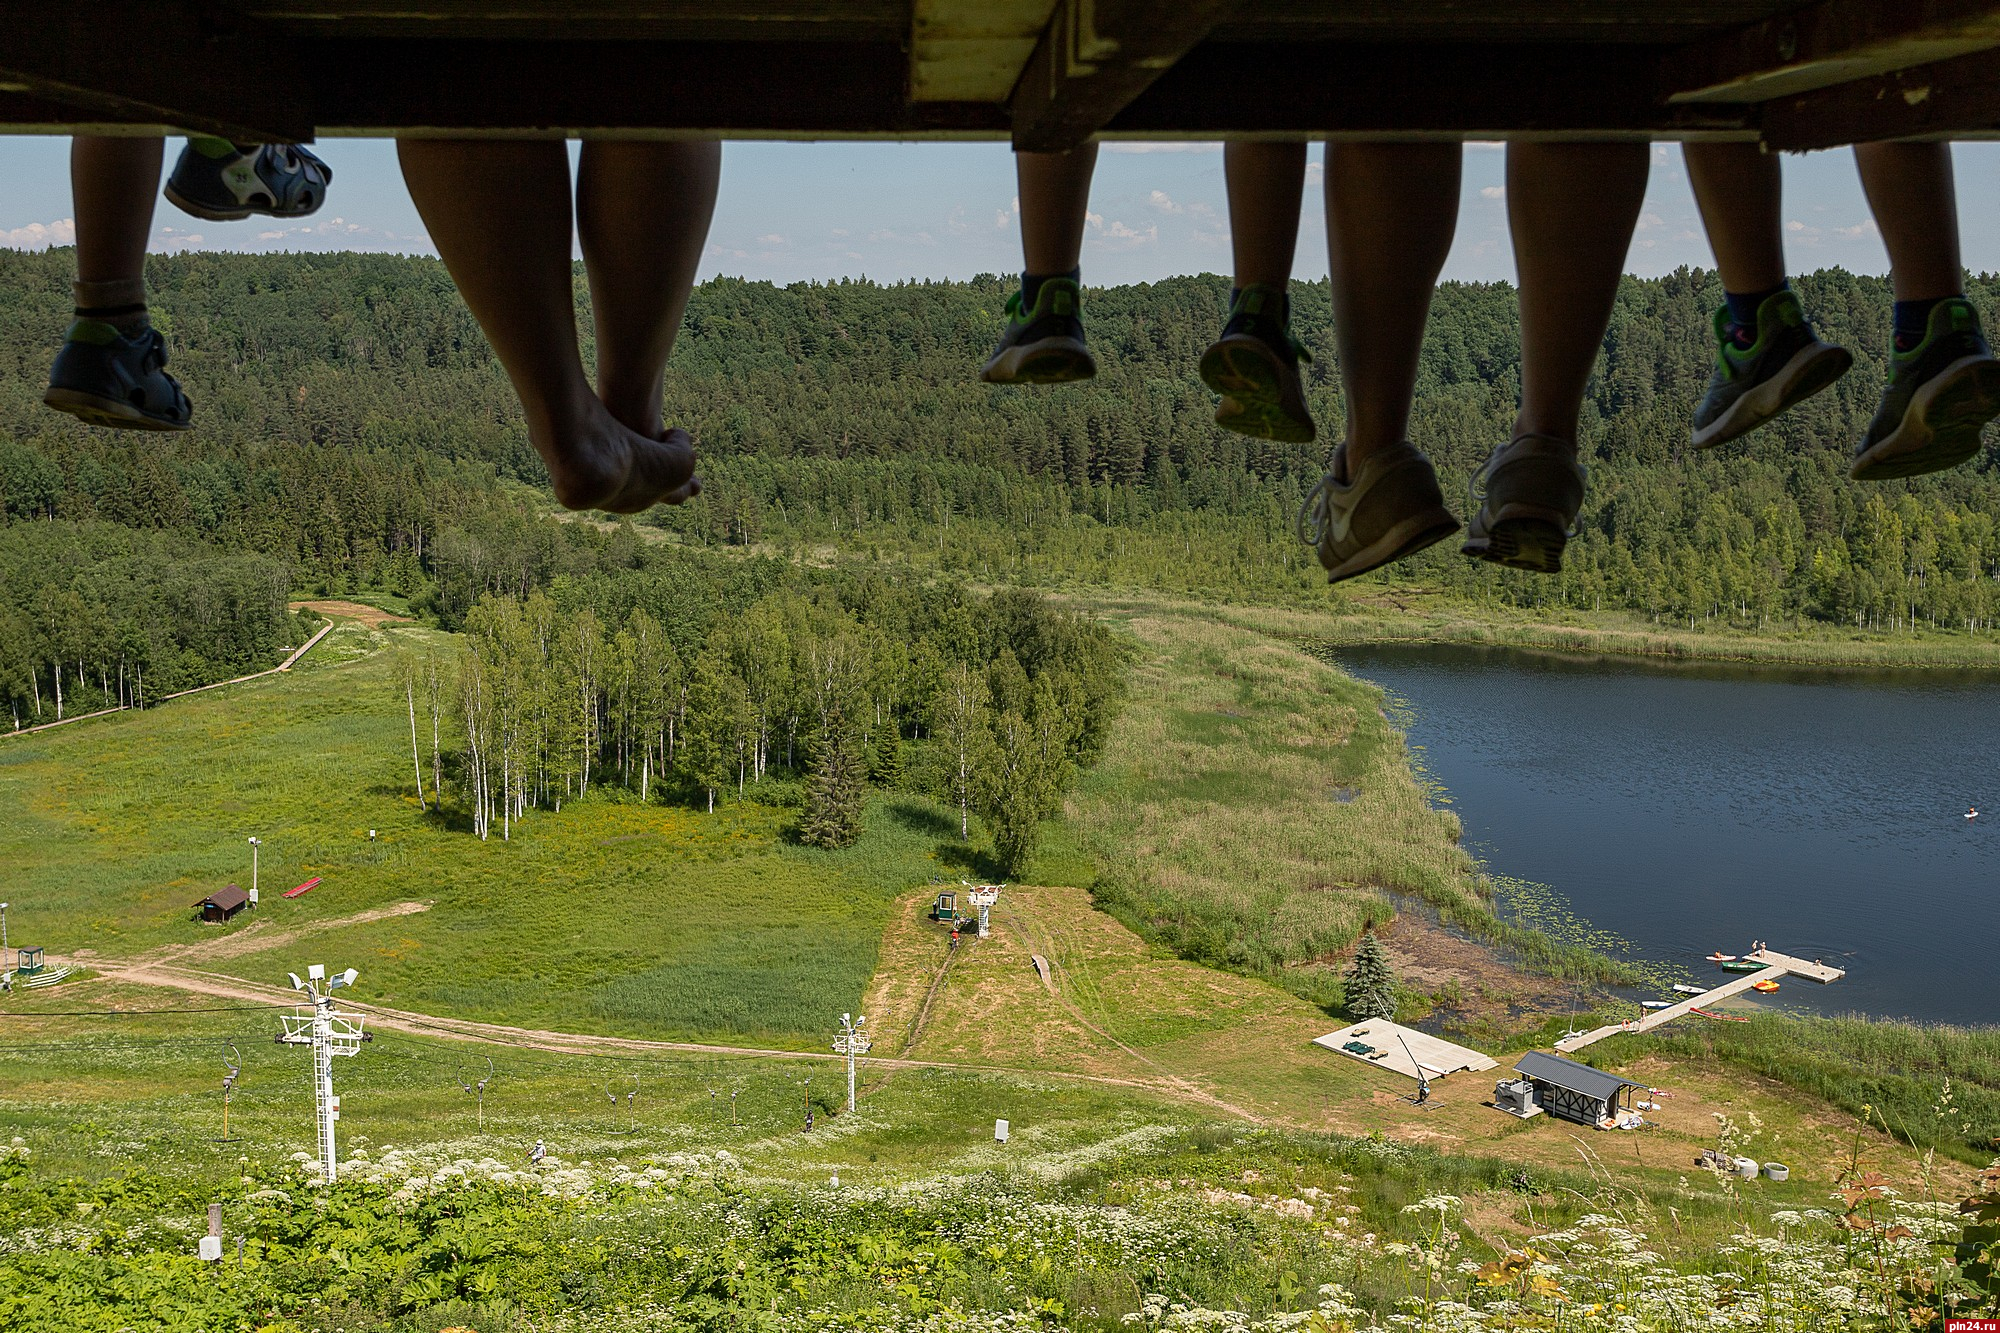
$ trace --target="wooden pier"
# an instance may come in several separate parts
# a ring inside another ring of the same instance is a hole
[[[1738,974],[1720,986],[1662,1009],[1646,1012],[1640,1019],[1606,1026],[1555,1041],[1555,1050],[1568,1053],[1617,1034],[1649,1031],[1700,1007],[1704,1008],[1753,989],[1758,982],[1792,975],[1827,984],[1845,975],[1844,970],[1816,961],[1804,960],[1764,949],[1744,956],[1746,960],[1763,964],[1761,971]]]

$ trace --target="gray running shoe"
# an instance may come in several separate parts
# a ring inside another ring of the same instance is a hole
[[[128,337],[112,324],[81,318],[72,324],[52,369],[50,386],[43,397],[44,404],[91,424],[114,428],[171,431],[190,429],[192,408],[176,380],[164,370],[167,358],[163,337],[149,326]]]
[[[183,150],[163,192],[170,202],[189,214],[212,221],[237,221],[256,214],[295,219],[313,214],[323,203],[332,178],[331,168],[309,151],[296,145],[268,144],[241,150],[227,140],[192,136]]]
[[[1767,297],[1758,307],[1755,344],[1744,350],[1728,333],[1728,307],[1717,309],[1713,323],[1718,346],[1717,361],[1706,392],[1693,417],[1692,442],[1697,449],[1711,448],[1744,435],[1835,382],[1852,367],[1853,357],[1846,349],[1819,341],[1807,321],[1795,295],[1787,289]]]
[[[1080,286],[1069,277],[1053,277],[1042,280],[1033,307],[1025,310],[1021,291],[1011,294],[1006,306],[1008,322],[1000,341],[980,372],[981,379],[990,383],[1064,383],[1090,379],[1095,375],[1096,365],[1085,343],[1080,313]]]
[[[1314,547],[1333,584],[1349,579],[1431,546],[1456,532],[1460,525],[1444,506],[1438,481],[1429,460],[1409,442],[1370,455],[1346,480],[1346,443],[1334,451],[1331,468],[1304,501],[1297,521],[1299,539]]]
[[[2000,363],[1992,356],[1975,309],[1961,297],[1941,301],[1931,310],[1924,341],[1910,351],[1892,353],[1890,379],[1877,412],[1857,452],[1849,474],[1856,480],[1883,480],[1941,471],[1958,465],[1979,452],[1982,428],[2000,412]]]
[[[1291,335],[1282,312],[1288,308],[1282,293],[1255,283],[1239,291],[1222,334],[1202,355],[1198,371],[1203,382],[1221,397],[1214,420],[1224,428],[1256,438],[1292,443],[1311,442],[1317,431],[1303,396],[1298,363],[1311,360]]]
[[[1508,567],[1543,573],[1560,572],[1562,552],[1574,531],[1588,476],[1577,460],[1574,443],[1546,436],[1524,435],[1495,450],[1469,481],[1469,492],[1476,509],[1462,553]]]

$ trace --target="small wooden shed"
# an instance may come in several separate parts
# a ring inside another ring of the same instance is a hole
[[[1533,1087],[1536,1101],[1548,1114],[1595,1127],[1605,1117],[1615,1115],[1620,1108],[1629,1109],[1629,1090],[1644,1085],[1557,1055],[1537,1051],[1527,1053],[1514,1067]]]
[[[247,905],[249,900],[247,892],[233,884],[208,896],[196,904],[200,920],[207,922],[226,922]]]

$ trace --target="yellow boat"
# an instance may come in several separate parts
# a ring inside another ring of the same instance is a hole
[[[1752,989],[1765,993],[1777,991],[1779,987],[1779,982],[1767,979],[1754,982]]]

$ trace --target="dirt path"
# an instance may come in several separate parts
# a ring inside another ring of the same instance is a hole
[[[267,920],[254,920],[244,928],[212,940],[161,946],[125,961],[124,966],[141,968],[235,957],[289,944],[303,937],[333,929],[415,914],[430,910],[430,903],[407,901],[342,917],[301,924],[290,928],[276,928]],[[81,950],[75,957],[103,970],[120,964],[104,964]]]
[[[352,620],[371,630],[378,629],[384,624],[413,623],[409,617],[394,614],[376,607],[341,599],[320,599],[289,603],[291,610],[305,609],[329,617]]]

